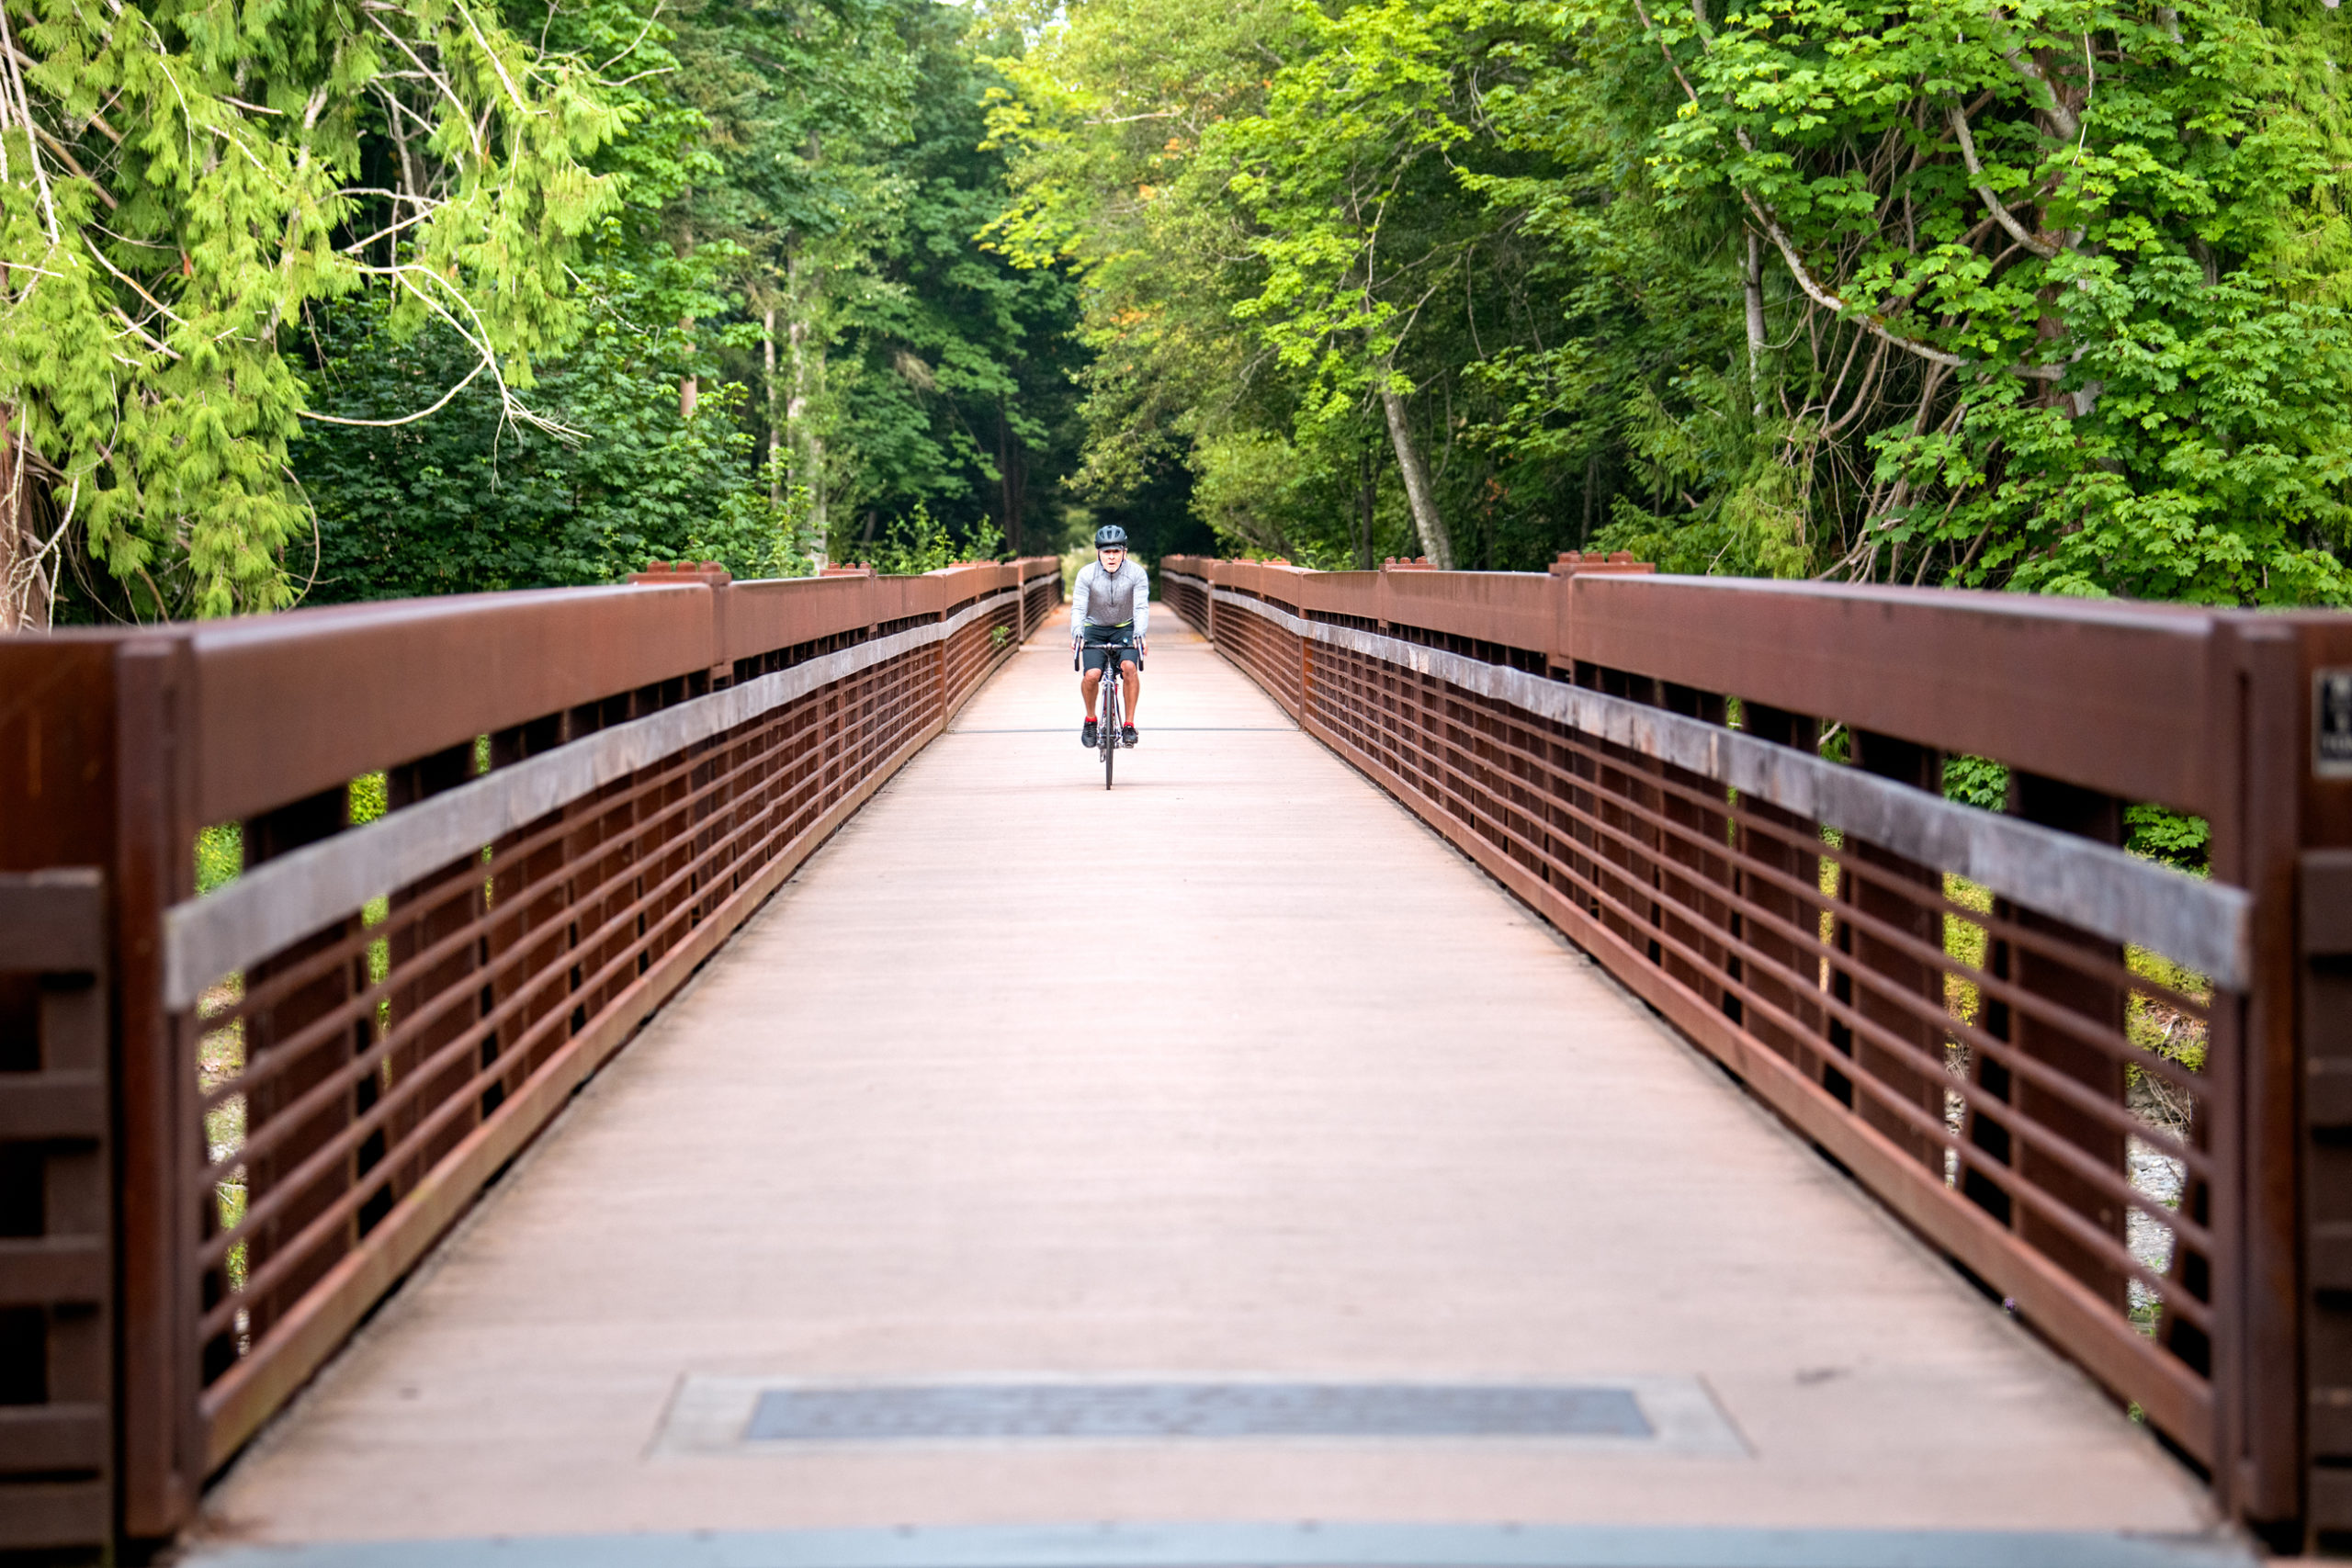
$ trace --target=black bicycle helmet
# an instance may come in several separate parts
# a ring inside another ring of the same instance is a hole
[[[1098,550],[1115,547],[1123,548],[1127,545],[1127,535],[1122,526],[1111,525],[1098,529],[1094,536],[1094,546]]]

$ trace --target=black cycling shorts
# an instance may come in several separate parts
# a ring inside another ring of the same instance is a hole
[[[1102,670],[1111,663],[1114,650],[1121,651],[1124,661],[1133,662],[1140,672],[1144,661],[1141,654],[1130,645],[1121,649],[1118,645],[1131,643],[1131,635],[1127,628],[1108,628],[1088,627],[1082,642],[1082,669],[1089,671]]]

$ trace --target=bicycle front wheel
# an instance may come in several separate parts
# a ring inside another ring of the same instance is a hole
[[[1114,763],[1118,748],[1121,719],[1118,684],[1114,679],[1104,682],[1105,700],[1103,706],[1103,720],[1100,735],[1106,792],[1113,787]]]

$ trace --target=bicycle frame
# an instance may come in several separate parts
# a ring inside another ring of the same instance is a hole
[[[1126,658],[1138,652],[1134,642],[1082,645],[1104,649],[1107,653],[1099,691],[1099,712],[1098,748],[1102,759],[1105,790],[1112,788],[1115,756],[1120,748],[1120,733],[1124,722],[1122,666]],[[1083,651],[1078,657],[1082,667]]]

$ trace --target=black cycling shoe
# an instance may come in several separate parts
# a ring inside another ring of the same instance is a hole
[[[1138,739],[1136,728],[1131,724],[1122,726],[1120,739],[1123,746],[1132,748],[1137,744]]]
[[[1081,745],[1086,748],[1095,748],[1099,743],[1099,732],[1098,724],[1095,719],[1090,718],[1084,721],[1081,732]]]

